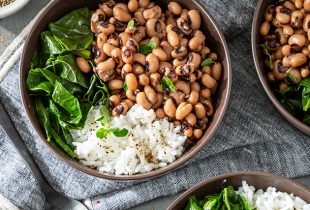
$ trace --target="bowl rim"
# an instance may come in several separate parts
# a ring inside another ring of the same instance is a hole
[[[25,6],[30,0],[15,0],[15,1],[3,7],[0,7],[0,19],[4,18],[8,16],[12,15],[17,12]]]
[[[69,158],[56,149],[47,141],[45,136],[40,134],[35,128],[35,123],[30,116],[31,115],[30,111],[26,107],[26,95],[28,94],[24,84],[25,81],[22,80],[22,71],[20,68],[19,77],[19,85],[20,93],[24,109],[31,124],[33,129],[39,138],[48,149],[52,153],[61,160],[69,165],[74,169],[84,173],[95,177],[107,179],[112,180],[123,181],[146,180],[152,178],[157,177],[173,170],[182,166],[201,150],[205,145],[212,137],[218,128],[226,112],[231,92],[232,76],[231,61],[227,43],[223,34],[221,30],[216,22],[207,9],[202,6],[197,0],[191,0],[199,9],[205,13],[208,18],[208,21],[212,24],[219,35],[218,37],[221,42],[222,46],[224,50],[224,54],[226,61],[227,65],[227,69],[224,70],[227,71],[227,79],[225,82],[226,87],[222,95],[220,104],[221,104],[222,109],[219,114],[218,118],[212,120],[214,126],[211,132],[208,133],[206,140],[198,145],[185,156],[184,154],[173,162],[164,167],[155,169],[149,172],[139,174],[127,175],[118,175],[106,173],[103,173],[85,166],[83,166],[75,160]],[[62,0],[54,0],[45,8],[38,18],[34,23],[32,27],[35,28],[39,25],[39,23],[43,18],[45,13],[56,4]],[[26,47],[25,47],[22,53],[20,64],[21,69],[24,65],[24,57],[27,52],[25,51]],[[35,30],[31,30],[25,42],[25,46],[29,45],[30,38],[33,34]]]
[[[263,177],[268,177],[272,178],[276,180],[280,180],[287,183],[287,184],[291,184],[295,186],[295,187],[299,189],[308,192],[310,195],[310,189],[309,189],[301,184],[300,184],[295,181],[285,177],[265,172],[253,171],[236,171],[238,172],[234,172],[222,174],[202,181],[195,185],[191,187],[181,194],[171,203],[167,209],[168,210],[172,210],[175,205],[176,205],[190,194],[194,192],[198,189],[206,185],[217,181],[224,180],[228,178],[242,176],[247,176],[258,177],[256,176]]]
[[[259,24],[258,21],[260,11],[264,0],[259,0],[255,8],[255,11],[252,22],[251,36],[251,40],[252,54],[255,66],[255,69],[258,76],[260,82],[263,87],[263,88],[269,99],[276,108],[285,119],[292,125],[298,129],[306,134],[310,135],[310,126],[307,125],[298,119],[283,107],[276,97],[272,90],[270,89],[269,84],[266,78],[266,75],[263,68],[262,70],[260,67],[258,55],[260,52],[257,48],[258,43],[257,42],[256,37],[255,37],[258,32],[257,25]]]

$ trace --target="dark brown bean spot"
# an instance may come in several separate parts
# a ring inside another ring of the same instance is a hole
[[[129,49],[125,49],[127,50],[123,51],[124,56],[128,58],[129,57],[131,56],[131,50]]]
[[[122,105],[123,104],[120,104],[116,106],[115,109],[115,110],[117,114],[121,114],[123,112],[124,108]]]
[[[98,21],[105,21],[106,18],[104,14],[99,14],[98,17]]]
[[[157,33],[162,33],[162,30],[160,22],[157,20],[155,24],[155,29]]]
[[[107,21],[100,21],[100,26],[105,27],[103,28],[108,28],[109,22]]]
[[[291,10],[289,8],[283,7],[285,8],[281,8],[280,11],[282,13],[289,15],[291,14]]]

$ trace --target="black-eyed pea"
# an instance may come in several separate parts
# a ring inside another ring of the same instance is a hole
[[[113,16],[118,20],[122,22],[128,22],[131,18],[130,11],[129,13],[128,6],[125,4],[123,3],[120,3],[116,4],[113,8]]]
[[[160,83],[161,75],[158,73],[152,73],[154,74],[150,74],[149,79],[150,77],[150,83],[152,87],[154,87],[158,85],[160,85]]]
[[[122,59],[122,53],[120,48],[114,48],[111,52],[111,56],[115,61],[116,67],[122,67],[124,65],[124,61]]]
[[[291,53],[291,46],[289,45],[284,45],[281,50],[282,50],[282,54],[285,56],[289,56]]]
[[[208,100],[203,100],[203,103],[206,109],[206,115],[208,116],[212,116],[214,112],[214,108],[210,100],[206,99]]]
[[[282,12],[278,12],[277,14],[276,12],[276,18],[280,23],[285,24],[289,23],[290,21],[290,15]]]
[[[295,4],[295,7],[298,9],[302,9],[304,1],[303,3],[303,0],[294,0]]]
[[[211,69],[211,76],[216,80],[220,80],[222,72],[222,68],[221,63],[217,63],[213,65]]]
[[[284,25],[283,28],[283,34],[287,37],[288,37],[294,34],[294,32],[293,28],[289,25]]]
[[[82,57],[77,57],[76,60],[76,64],[79,70],[84,73],[89,73],[91,71],[91,67],[86,59]]]
[[[158,93],[163,93],[163,90],[161,84],[157,84],[154,88],[154,90]]]
[[[211,75],[207,74],[203,74],[201,80],[202,84],[206,87],[210,89],[212,89],[216,86],[217,82],[216,81]]]
[[[187,63],[189,64],[192,64],[193,65],[195,70],[200,66],[201,62],[201,56],[197,53],[191,52],[190,54],[189,52],[188,59]]]
[[[144,72],[144,67],[143,66],[139,64],[135,64],[134,66],[133,64],[133,73],[137,75],[143,74]]]
[[[126,102],[122,102],[116,106],[112,111],[112,116],[117,116],[126,114],[128,110],[128,106]]]
[[[152,53],[157,57],[159,61],[166,61],[168,60],[168,56],[167,55],[163,49],[159,47],[158,47],[154,49],[153,49]]]
[[[149,77],[145,74],[140,74],[138,77],[139,81],[139,85],[144,86],[148,85],[150,81]]]
[[[193,113],[189,113],[185,118],[185,119],[188,123],[189,125],[193,127],[194,125],[195,127],[196,121],[197,123],[196,117]]]
[[[115,65],[115,62],[113,58],[109,58],[103,62],[99,63],[96,68],[95,68],[97,72],[101,71],[102,72],[106,72],[114,69]]]
[[[191,82],[189,83],[194,83],[196,80],[197,79],[195,74],[193,73],[192,73],[188,75],[187,81]]]
[[[285,82],[281,82],[278,87],[280,91],[284,91],[289,87],[287,83]]]
[[[130,64],[126,64],[122,67],[121,72],[121,76],[124,80],[125,78],[125,77],[127,74],[132,72],[133,70],[132,65]]]
[[[102,62],[107,59],[108,56],[104,53],[102,49],[96,48],[96,52],[94,61],[97,66],[100,62]]]
[[[157,101],[157,95],[155,91],[151,86],[147,85],[145,86],[144,87],[144,91],[147,97],[147,100],[153,104],[155,104]]]
[[[138,53],[139,51],[139,45],[135,39],[131,38],[129,38],[125,45],[125,46],[129,47],[132,51],[134,53]]]
[[[182,11],[182,7],[176,2],[169,2],[168,6],[168,10],[175,15],[180,15]]]
[[[137,63],[143,65],[141,66],[145,66],[146,62],[146,58],[145,55],[144,55],[140,53],[135,53],[134,56],[134,63]]]
[[[138,0],[138,4],[140,8],[148,8],[146,7],[150,4],[150,0]]]
[[[264,15],[264,19],[269,22],[270,22],[274,19],[273,18],[275,11],[275,6],[276,5],[272,4],[268,6]]]
[[[310,53],[309,48],[308,50],[308,46],[307,48],[306,46],[302,48],[301,52],[308,57],[309,57]]]
[[[134,54],[131,48],[127,46],[123,46],[122,49],[122,58],[125,63],[129,63],[132,64],[134,60]]]
[[[98,33],[102,33],[106,35],[110,35],[110,34],[114,33],[115,29],[115,26],[107,21],[101,21],[97,26],[97,31]]]
[[[103,34],[105,33],[100,33],[99,35],[98,33],[97,40],[97,47],[102,50],[103,50],[103,46],[107,41],[108,38],[107,35]]]
[[[159,67],[159,61],[157,57],[158,56],[156,56],[152,53],[151,53],[146,56],[146,61],[145,70],[150,73],[153,73],[157,72],[157,71]]]
[[[139,92],[136,96],[136,101],[138,105],[143,107],[143,108],[147,110],[151,109],[152,105],[152,103],[148,101],[146,94],[143,92]]]
[[[157,47],[160,46],[160,40],[157,36],[153,36],[150,40],[150,41],[154,41],[155,42]]]
[[[304,17],[304,14],[298,10],[294,11],[291,14],[291,26],[294,28],[301,28],[303,24],[303,21],[302,21]]]
[[[197,118],[198,119],[203,119],[206,115],[206,110],[203,104],[199,102],[194,106],[194,111]]]
[[[169,99],[165,101],[164,108],[163,106],[164,111],[168,117],[173,117],[171,118],[175,117],[176,111],[176,107],[174,103],[173,99],[169,98]]]
[[[289,60],[292,67],[298,67],[306,63],[307,61],[307,57],[302,53],[296,53],[296,54],[289,56]]]
[[[267,74],[267,78],[269,82],[275,82],[276,80],[275,76],[274,76],[273,72],[268,72]]]
[[[105,43],[103,46],[103,52],[107,55],[111,57],[111,53],[116,47],[117,49],[117,47],[109,43]]]
[[[193,130],[190,126],[186,128],[186,130],[185,128],[183,132],[185,136],[188,136],[186,137],[191,138],[193,135]]]
[[[138,81],[135,75],[136,74],[130,73],[128,73],[125,77],[125,79],[128,89],[133,91],[138,88]]]
[[[310,74],[310,72],[309,68],[302,68],[300,71],[300,73],[303,78],[307,78]]]
[[[204,66],[202,69],[202,73],[205,74],[211,74],[211,66]]]
[[[178,80],[175,84],[176,91],[177,90],[182,92],[187,96],[189,95],[191,90],[190,89],[190,84],[184,81],[180,80]]]
[[[188,19],[181,16],[181,18],[180,16],[177,20],[177,24],[178,28],[180,28],[182,32],[186,35],[189,35],[193,32],[192,31],[191,25]]]
[[[123,102],[127,104],[129,110],[135,103],[131,100],[129,99],[125,99]]]
[[[101,4],[99,4],[99,8],[103,11],[106,16],[111,17],[113,14],[113,6],[115,6],[115,2],[113,1],[107,1]]]
[[[164,99],[163,94],[159,93],[157,95],[157,102],[153,105],[153,109],[156,109],[162,106]]]
[[[159,19],[148,19],[145,26],[147,35],[150,37],[156,36],[160,39],[165,38],[166,36],[166,29],[165,31],[166,26],[164,22]]]
[[[177,57],[179,58],[175,58],[172,63],[173,63],[173,66],[176,67],[183,65],[185,65],[186,64],[188,59],[185,57]]]
[[[200,28],[201,22],[201,18],[198,10],[189,10],[188,13],[189,18],[191,21],[191,28],[194,30],[196,30]]]
[[[200,92],[201,87],[200,86],[198,82],[195,82],[190,84],[190,89],[196,91],[196,92]]]
[[[165,113],[163,108],[158,108],[155,112],[157,118],[162,119],[166,117],[167,116],[166,113]]]
[[[218,58],[217,54],[215,52],[211,52],[209,56],[213,61],[216,61]]]
[[[280,42],[281,45],[283,45],[287,43],[287,37],[284,35],[283,30],[282,28],[277,28],[275,31],[275,33],[277,37]]]
[[[139,25],[145,25],[146,21],[143,16],[143,8],[138,8],[138,9],[134,14],[134,19],[135,17],[138,21]]]
[[[120,95],[111,95],[109,98],[109,102],[110,106],[114,107],[118,105],[119,104],[121,100]]]
[[[199,98],[199,93],[197,91],[193,90],[190,92],[189,99],[188,97],[187,102],[192,103],[190,104],[194,105],[198,102]]]
[[[127,32],[123,32],[119,34],[120,44],[121,47],[124,46],[131,37],[131,34]]]
[[[197,140],[201,138],[203,134],[203,131],[200,129],[194,129],[193,134],[194,136]]]
[[[273,63],[273,67],[272,70],[273,74],[277,80],[283,80],[285,77],[285,73],[287,69],[283,66],[280,60],[278,60]]]
[[[282,65],[287,68],[290,67],[291,67],[291,65],[290,61],[289,56],[284,56],[282,60]]]
[[[132,101],[136,101],[136,96],[135,91],[128,89],[126,92],[126,97]]]
[[[201,59],[204,60],[210,52],[210,49],[206,46],[204,46],[200,52],[201,56]]]
[[[202,89],[200,93],[202,98],[207,99],[211,97],[211,93],[212,94],[210,89],[206,88],[204,89]]]
[[[191,64],[187,64],[179,66],[175,69],[176,74],[180,76],[187,76],[191,74],[195,71],[194,66]]]
[[[177,107],[175,116],[177,120],[181,120],[185,118],[192,110],[193,108],[192,104],[191,104],[187,102],[183,102]]]
[[[288,41],[288,44],[292,46],[296,45],[300,47],[303,47],[305,44],[306,40],[304,35],[298,34],[294,34],[291,36],[290,37]]]
[[[139,6],[138,5],[138,1],[136,0],[129,0],[128,5],[128,7],[129,11],[133,13],[136,12]]]
[[[161,47],[165,52],[167,56],[167,60],[170,60],[171,58],[171,52],[173,51],[173,47],[170,45],[168,41],[162,41],[160,44]]]
[[[267,36],[270,30],[270,23],[266,21],[262,23],[260,27],[260,35],[263,36]]]
[[[303,7],[305,11],[306,12],[310,12],[310,0],[304,0]]]
[[[183,57],[187,54],[187,48],[183,46],[179,45],[181,46],[177,46],[171,53],[172,58],[176,58]]]
[[[185,95],[178,91],[176,92],[170,92],[169,97],[172,98],[173,98],[173,99],[176,104],[177,105],[178,105],[183,102],[184,102],[184,98],[183,95]]]
[[[178,36],[176,32],[172,30],[170,30],[167,34],[167,39],[170,45],[174,47],[177,47],[180,43],[179,37]]]
[[[203,44],[205,40],[205,36],[202,34],[200,34],[190,39],[188,45],[190,49],[194,51],[196,50]]]
[[[155,19],[159,19],[161,17],[162,13],[162,12],[161,8],[157,5],[155,6],[154,6],[148,9],[145,9],[143,12],[143,16],[145,20],[148,20],[153,18]]]
[[[118,79],[113,79],[115,80],[111,80],[108,84],[109,89],[111,90],[115,90],[122,89],[123,87],[123,81]]]

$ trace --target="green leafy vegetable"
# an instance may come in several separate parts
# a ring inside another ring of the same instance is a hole
[[[82,9],[77,9],[67,14],[61,18],[57,21],[49,24],[49,29],[63,46],[65,47],[67,51],[79,50],[83,50],[87,49],[90,45],[93,39],[93,35],[90,29],[90,13],[88,8],[80,8]]]
[[[162,79],[161,85],[163,90],[169,89],[174,92],[176,91],[176,89],[174,85],[172,80],[167,76],[164,76]]]
[[[47,137],[47,141],[50,141],[52,137],[52,128],[50,122],[50,115],[49,110],[45,108],[41,99],[37,98],[35,100],[35,105],[36,111],[38,115],[39,121],[43,126],[44,129]]]
[[[202,61],[201,65],[202,67],[206,66],[210,66],[216,63],[216,62],[213,61],[212,58],[208,58],[206,59],[203,61]]]
[[[267,55],[267,59],[266,63],[269,68],[272,69],[272,64],[273,62],[272,57],[268,50],[267,46],[265,44],[261,44],[259,45],[263,50],[263,52],[266,57]]]
[[[78,68],[76,64],[74,55],[72,54],[68,54],[63,56],[58,56],[57,59],[53,62],[54,68],[57,74],[61,76],[63,78],[74,83],[76,83],[86,88],[88,88],[88,84],[87,80],[85,76]]]
[[[156,42],[154,40],[150,40],[148,44],[147,45],[145,44],[140,44],[140,53],[144,55],[147,55],[151,53],[153,49],[154,49],[158,46],[156,46]]]
[[[199,200],[194,196],[190,197],[187,205],[185,209],[186,210],[251,210],[253,209],[251,205],[248,201],[243,195],[239,195],[235,192],[233,187],[232,186],[228,186],[223,189],[220,193],[221,194],[214,194],[206,196],[204,200]]]
[[[96,131],[96,136],[99,138],[106,138],[106,136],[110,133],[114,133],[112,134],[116,136],[117,137],[123,137],[127,136],[128,132],[128,130],[124,128],[122,129],[118,128],[104,129],[106,128],[101,128]]]
[[[82,49],[84,50],[75,50],[71,51],[74,52],[72,53],[78,56],[83,57],[86,59],[89,59],[91,56],[91,52],[88,50]]]

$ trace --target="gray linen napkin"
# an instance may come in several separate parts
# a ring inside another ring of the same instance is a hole
[[[242,0],[237,1],[223,0],[201,0],[204,5],[214,16],[223,30],[229,45],[232,60],[233,72],[233,82],[232,93],[229,106],[224,119],[215,135],[199,153],[183,167],[157,178],[141,182],[118,182],[95,178],[72,169],[53,155],[40,141],[30,126],[21,103],[18,87],[18,64],[13,68],[0,84],[0,98],[5,104],[17,128],[47,179],[55,189],[71,197],[78,199],[91,198],[94,210],[110,210],[125,209],[158,197],[173,194],[181,191],[204,179],[226,172],[241,170],[254,170],[265,171],[283,175],[287,177],[296,177],[310,174],[310,137],[298,131],[280,116],[265,95],[257,78],[251,53],[250,40],[250,27],[256,1]],[[0,192],[22,209],[42,209],[43,204],[42,197],[34,180],[29,171],[8,141],[6,136],[1,130],[0,140]]]

